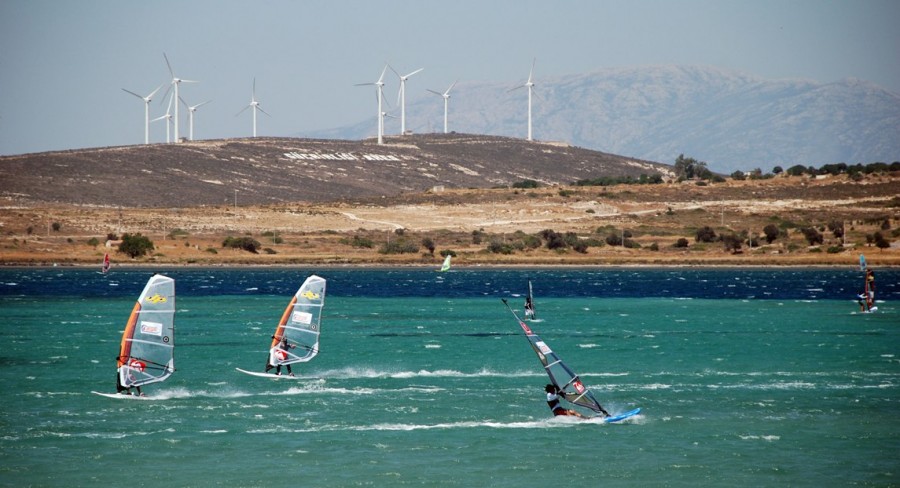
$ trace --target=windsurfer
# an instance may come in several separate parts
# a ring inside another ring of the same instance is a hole
[[[871,269],[866,269],[866,303],[869,309],[873,308],[874,303],[875,287],[875,282],[874,271]]]
[[[524,308],[525,310],[525,316],[529,318],[533,318],[534,316],[534,306],[532,301],[532,297],[530,295],[526,297]]]
[[[549,406],[554,416],[573,416],[581,418],[587,418],[587,417],[574,410],[563,408],[560,403],[560,397],[565,398],[565,393],[559,389],[556,385],[551,384],[547,384],[545,388],[548,406]]]
[[[282,336],[281,340],[277,346],[278,350],[277,355],[278,353],[281,359],[287,358],[287,352],[291,349],[297,346],[289,343],[286,336]],[[281,365],[280,363],[274,366],[269,362],[267,361],[266,367],[265,371],[267,372],[274,367],[276,368],[276,375],[281,375]],[[287,371],[289,376],[294,376],[290,364],[286,364]],[[275,339],[274,335],[272,338]]]
[[[121,382],[120,372],[120,368],[117,368],[116,375],[116,387],[117,393],[122,394],[131,395],[131,387],[125,387]],[[144,396],[141,390],[141,386],[136,386],[137,396]]]

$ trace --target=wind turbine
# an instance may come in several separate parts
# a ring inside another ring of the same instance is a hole
[[[122,90],[139,98],[143,100],[145,105],[145,144],[149,144],[149,125],[150,121],[149,116],[149,105],[151,101],[153,96],[161,89],[163,85],[161,85],[154,90],[148,95],[144,97],[126,89],[122,88]]]
[[[239,115],[249,108],[253,108],[253,137],[257,137],[257,116],[256,112],[259,111],[271,117],[271,115],[266,112],[259,106],[259,102],[256,98],[255,93],[255,77],[253,83],[253,88],[252,92],[251,101],[246,107],[236,114],[236,116]]]
[[[528,91],[528,131],[527,140],[532,142],[532,100],[533,88],[535,84],[533,82],[533,74],[534,66],[536,61],[536,57],[533,61],[532,67],[527,80],[525,84],[516,87],[508,91],[513,91],[523,87],[527,87]]]
[[[378,126],[377,144],[382,145],[383,143],[384,127],[382,103],[383,101],[383,89],[384,83],[383,81],[384,75],[388,67],[386,64],[378,80],[373,83],[364,83],[354,85],[356,86],[365,86],[372,85],[376,86],[376,95],[378,107],[377,118]]]
[[[211,102],[211,100],[208,100],[199,104],[192,106],[188,106],[184,99],[180,97],[180,100],[185,106],[189,111],[189,140],[194,141],[193,130],[194,125],[193,123],[194,113],[199,107]]]
[[[164,52],[164,57],[169,70],[172,77],[171,84],[174,88],[174,96],[176,100],[180,99],[179,94],[179,86],[181,82],[190,83],[197,83],[197,81],[183,79],[176,77],[174,72],[165,53]],[[179,126],[178,103],[175,103],[174,124],[174,131],[175,143],[179,142]]]
[[[428,89],[426,90],[428,91],[442,97],[444,101],[444,134],[448,133],[448,108],[450,96],[449,94],[452,89],[458,81],[453,82],[450,86],[444,93],[440,93],[436,91]]]
[[[400,87],[398,96],[401,109],[401,135],[406,135],[405,114],[405,84],[408,78],[422,71],[425,68],[421,68],[406,75],[401,75],[389,65],[387,66],[397,75],[400,80]]]
[[[154,122],[160,120],[166,119],[166,142],[169,143],[170,141],[170,126],[172,118],[171,112],[172,102],[174,98],[174,94],[170,99],[165,115],[155,118],[150,122]]]

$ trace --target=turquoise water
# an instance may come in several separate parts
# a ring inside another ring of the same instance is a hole
[[[464,270],[447,275],[411,270],[171,270],[177,289],[176,373],[167,382],[146,387],[149,400],[107,399],[90,391],[114,392],[114,360],[125,319],[149,274],[147,270],[120,271],[109,277],[90,277],[80,270],[0,270],[0,386],[0,483],[4,486],[101,486],[114,483],[142,486],[682,486],[897,486],[900,427],[900,312],[894,304],[898,271],[879,273],[880,313],[860,315],[849,298],[826,299],[834,270],[804,270],[801,282],[816,282],[797,290],[796,270],[751,272],[734,292],[734,272],[691,270],[690,283],[674,296],[653,296],[685,276],[661,270]],[[611,413],[642,406],[644,414],[624,423],[610,425],[551,418],[542,394],[546,378],[524,336],[498,298],[510,298],[520,309],[526,276],[534,279],[539,320],[530,324],[582,378]],[[271,332],[291,294],[311,271],[329,279],[319,355],[311,363],[294,369],[303,379],[274,381],[240,374],[235,367],[262,371]],[[646,283],[633,290],[609,283]],[[716,288],[729,298],[714,299]]]

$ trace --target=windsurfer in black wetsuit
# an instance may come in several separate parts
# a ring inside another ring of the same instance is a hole
[[[551,384],[547,384],[545,388],[547,395],[547,402],[549,407],[554,415],[555,416],[573,416],[581,418],[589,418],[574,410],[563,408],[560,402],[560,397],[565,398],[565,393],[559,389],[556,385]],[[605,411],[603,413],[608,416]]]
[[[525,317],[533,319],[534,317],[534,307],[531,296],[530,295],[526,297],[524,308],[525,308]]]
[[[116,374],[116,389],[117,393],[122,394],[131,395],[131,387],[125,387],[121,382],[120,371],[117,367]],[[143,396],[140,386],[136,386],[137,396]]]
[[[286,336],[282,336],[282,340],[277,346],[280,350],[284,351],[284,357],[287,357],[287,352],[291,349],[297,346],[289,343]],[[276,368],[276,375],[281,375],[281,363],[274,366],[267,361],[266,367],[265,371],[267,372],[274,367]],[[286,364],[287,371],[289,376],[294,376],[290,364]],[[273,339],[275,338],[273,335]]]

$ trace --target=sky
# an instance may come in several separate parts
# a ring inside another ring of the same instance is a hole
[[[900,2],[893,0],[463,0],[297,1],[171,0],[149,1],[95,0],[0,0],[0,156],[56,150],[138,144],[144,143],[144,103],[123,89],[146,95],[163,85],[149,106],[151,119],[166,114],[165,92],[172,77],[164,59],[165,52],[177,77],[199,82],[180,84],[180,95],[189,106],[212,100],[195,111],[194,139],[214,139],[252,136],[251,110],[236,115],[251,102],[254,79],[259,106],[270,115],[260,114],[256,124],[258,136],[294,136],[298,133],[355,124],[376,115],[373,87],[354,85],[376,81],[387,62],[403,75],[424,67],[407,82],[407,102],[431,95],[426,90],[444,91],[453,81],[524,83],[535,60],[535,79],[591,72],[607,68],[674,64],[708,66],[734,70],[766,79],[804,79],[825,83],[851,78],[867,80],[900,95]],[[400,81],[389,70],[385,77],[385,97],[395,101]],[[166,124],[162,121],[150,124],[150,142],[166,142]],[[179,134],[188,136],[187,111],[181,106]]]

